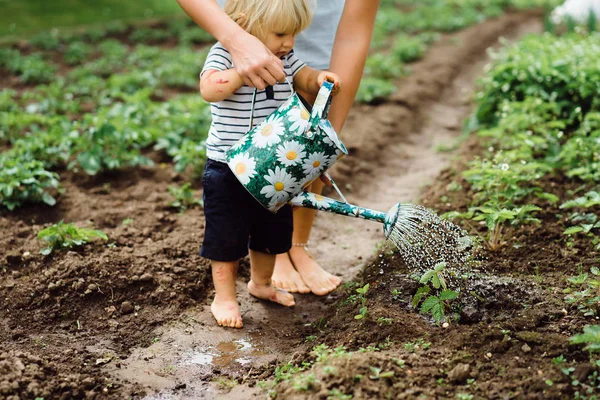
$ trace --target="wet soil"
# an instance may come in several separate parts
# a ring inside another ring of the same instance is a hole
[[[567,348],[566,337],[580,329],[584,321],[560,302],[561,274],[551,275],[541,284],[535,280],[534,271],[554,272],[567,261],[566,272],[572,273],[577,262],[592,263],[595,256],[586,247],[575,246],[579,253],[565,259],[558,243],[562,226],[545,223],[518,241],[536,249],[540,258],[529,258],[529,250],[506,246],[487,265],[473,289],[485,295],[486,303],[472,303],[469,312],[458,313],[460,322],[446,329],[435,326],[406,306],[414,286],[400,260],[376,251],[384,238],[380,225],[333,215],[320,215],[313,230],[312,251],[324,267],[348,281],[371,282],[368,321],[355,323],[356,304],[346,301],[350,292],[340,289],[328,296],[298,295],[293,310],[253,300],[246,292],[247,262],[242,263],[238,287],[245,327],[238,331],[216,327],[208,308],[212,294],[208,264],[196,254],[202,241],[203,215],[199,207],[180,214],[169,208],[168,186],[182,181],[170,166],[154,166],[93,178],[61,173],[65,191],[54,208],[36,207],[1,213],[0,269],[0,398],[164,398],[245,398],[262,393],[254,383],[270,377],[276,364],[310,359],[309,348],[318,343],[355,348],[394,342],[380,351],[354,354],[350,360],[333,360],[343,374],[319,371],[319,385],[303,393],[284,383],[276,389],[286,397],[325,398],[332,388],[359,398],[416,398],[420,394],[445,398],[465,388],[466,378],[451,387],[436,383],[458,364],[467,364],[481,391],[493,397],[521,397],[533,393],[563,393],[559,373],[546,367],[550,358],[563,353],[585,366],[585,353]],[[469,115],[475,80],[486,61],[485,49],[497,43],[498,36],[513,38],[542,29],[539,15],[515,13],[443,37],[398,85],[393,101],[377,106],[355,106],[341,136],[352,154],[332,172],[351,202],[384,211],[397,202],[416,202],[425,184],[438,181],[422,198],[424,204],[440,210],[465,205],[459,201],[440,202],[444,186],[453,179],[451,171],[440,173],[449,162],[452,154],[436,152],[438,144],[448,144],[460,134],[463,119]],[[39,229],[62,219],[84,226],[89,222],[109,235],[109,244],[95,243],[79,250],[44,257],[39,254],[42,244],[35,238]],[[404,379],[355,380],[355,374],[367,376],[375,365]],[[401,345],[424,337],[432,346],[409,351]],[[394,324],[381,326],[374,322],[381,316],[392,319]],[[561,384],[540,387],[546,378]],[[394,288],[402,294],[393,300],[390,294]],[[405,360],[403,368],[391,358]],[[197,197],[202,193],[195,181]]]

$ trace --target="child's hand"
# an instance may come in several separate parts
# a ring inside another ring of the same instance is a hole
[[[341,82],[340,77],[336,74],[332,72],[328,71],[323,71],[318,74],[317,80],[319,87],[326,81],[333,82],[334,86],[332,90],[332,95],[336,94],[340,91],[341,87]]]

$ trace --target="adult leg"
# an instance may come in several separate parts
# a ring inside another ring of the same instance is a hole
[[[243,323],[236,297],[236,281],[238,261],[228,262],[212,261],[212,276],[216,294],[211,306],[211,311],[217,322],[221,326],[236,328],[241,328]]]
[[[275,262],[275,255],[263,253],[258,251],[250,250],[251,270],[251,278],[248,284],[248,290],[250,294],[258,298],[274,302],[286,306],[293,306],[295,303],[293,295],[283,290],[275,288],[271,284],[271,280]]]

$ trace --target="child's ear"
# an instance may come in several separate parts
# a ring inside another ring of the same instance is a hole
[[[247,27],[247,18],[245,14],[241,13],[235,18],[235,21],[238,25],[244,29],[248,28]]]

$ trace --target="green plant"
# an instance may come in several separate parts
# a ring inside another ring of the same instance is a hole
[[[63,221],[59,221],[58,223],[42,230],[37,235],[38,239],[45,241],[47,243],[47,247],[41,250],[41,254],[47,255],[56,250],[68,249],[80,246],[98,238],[106,241],[109,239],[103,231],[86,228],[79,228],[70,223],[65,224]]]
[[[578,310],[586,316],[597,316],[600,312],[600,269],[596,267],[591,267],[590,270],[591,276],[587,273],[580,272],[578,276],[568,278],[567,280],[571,286],[562,291],[566,294],[565,301],[568,304],[576,305]]]
[[[500,106],[504,100],[518,101],[523,100],[526,96],[538,98],[542,101],[552,101],[559,104],[561,115],[566,118],[571,118],[576,108],[580,107],[584,114],[597,102],[596,94],[600,92],[600,71],[594,61],[600,57],[600,49],[597,45],[597,37],[593,35],[566,35],[559,37],[548,34],[532,35],[523,39],[516,44],[505,48],[493,55],[494,65],[482,80],[482,91],[477,95],[478,103],[477,117],[481,122],[489,123],[497,119]],[[589,56],[583,61],[581,54]]]
[[[393,319],[392,318],[380,317],[377,320],[377,324],[380,325],[390,325],[393,323]]]
[[[328,395],[326,400],[351,400],[353,395],[349,395],[345,394],[338,389],[332,389],[328,391]]]
[[[174,197],[174,201],[169,202],[169,206],[177,209],[181,212],[183,212],[189,208],[196,205],[203,206],[203,200],[194,198],[194,194],[190,181],[180,187],[174,186],[169,186],[168,189],[169,193]]]
[[[366,296],[369,289],[369,285],[368,283],[361,288],[360,287],[356,289],[356,292],[361,302],[361,307],[359,310],[359,314],[355,315],[354,318],[358,320],[363,319],[367,317],[368,313],[367,301]]]
[[[383,79],[377,78],[366,77],[361,80],[359,88],[356,97],[357,101],[364,103],[377,104],[381,102],[389,96],[395,91],[395,87],[391,81]]]
[[[586,325],[584,328],[583,333],[572,336],[569,340],[570,344],[586,344],[585,350],[587,350],[591,353],[600,352],[600,325]]]
[[[140,149],[143,143],[139,140],[140,132],[128,129],[121,130],[109,123],[103,123],[98,127],[93,127],[88,130],[75,147],[74,152],[77,155],[75,159],[69,163],[69,168],[72,169],[78,166],[90,175],[94,175],[104,169],[109,170],[119,169],[124,167],[141,166],[148,166],[153,165],[152,161],[141,154]]]
[[[18,157],[10,158],[0,157],[0,205],[12,210],[26,203],[37,203],[42,202],[50,206],[55,205],[56,199],[48,192],[59,188],[59,179],[58,174],[46,170],[42,162],[34,160],[29,161],[20,159]]]
[[[419,305],[424,297],[429,296],[421,303],[420,312],[427,315],[429,312],[437,323],[441,322],[444,318],[445,313],[445,309],[449,306],[449,302],[458,298],[459,293],[452,290],[448,290],[445,275],[445,269],[448,265],[444,262],[439,262],[432,269],[427,271],[419,278],[419,282],[425,285],[418,289],[412,300],[412,306],[416,309]],[[438,295],[430,294],[431,288],[427,285],[431,282],[433,288],[440,291]]]
[[[381,368],[373,367],[374,366],[369,366],[369,367],[371,371],[371,375],[368,376],[372,380],[376,380],[388,378],[392,378],[395,374],[395,372],[393,371],[380,372],[383,370]]]
[[[92,52],[91,46],[83,42],[77,41],[69,44],[63,55],[64,62],[70,65],[76,65],[80,64],[89,57]]]

